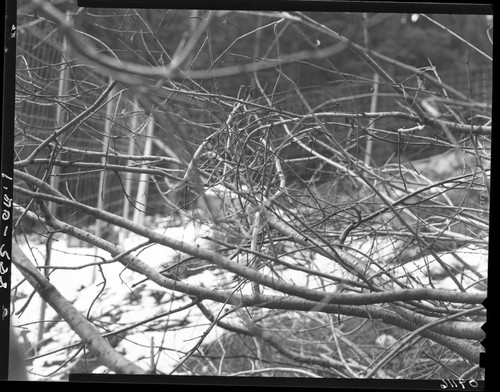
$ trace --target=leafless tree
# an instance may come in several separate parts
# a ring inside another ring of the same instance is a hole
[[[157,363],[161,355],[169,349],[169,341],[151,343],[151,362],[133,363],[112,337],[126,340],[131,329],[164,330],[180,327],[168,317],[177,312],[187,314],[195,309],[205,317],[181,323],[187,328],[195,324],[205,329],[169,372],[187,374],[286,375],[311,377],[482,377],[479,367],[487,272],[476,256],[487,259],[492,105],[485,99],[478,100],[443,80],[432,63],[422,69],[399,61],[369,48],[369,29],[386,19],[380,14],[365,17],[365,42],[357,43],[303,12],[259,12],[198,11],[185,14],[187,34],[179,38],[173,53],[154,42],[158,28],[147,20],[147,13],[124,9],[121,29],[132,14],[135,25],[134,38],[129,40],[135,60],[121,57],[92,31],[82,30],[75,24],[85,9],[65,13],[48,1],[34,0],[19,12],[27,18],[20,35],[44,24],[51,32],[40,42],[56,46],[65,57],[58,67],[69,86],[59,82],[58,93],[44,93],[44,85],[33,76],[42,72],[27,56],[19,56],[17,69],[19,114],[16,128],[16,214],[12,261],[24,278],[82,340],[67,340],[68,361],[58,369],[70,369],[73,360],[89,350],[104,366],[118,373],[162,372]],[[109,265],[122,265],[124,281],[146,283],[167,296],[171,311],[159,311],[148,319],[105,325],[99,317],[89,317],[92,304],[99,303],[108,277],[103,271]],[[300,62],[335,75],[350,88],[358,83],[369,87],[368,92],[326,96],[318,101],[291,76],[286,67]],[[95,297],[87,312],[65,298],[60,289],[50,281],[50,271],[96,269]],[[110,255],[76,267],[69,257],[65,265],[50,265],[50,248],[57,238],[71,238]],[[162,232],[147,212],[153,202],[161,205],[166,227],[175,221],[207,228],[202,245]],[[21,105],[42,103],[59,109],[59,123],[50,132],[32,132]],[[234,15],[252,19],[258,24],[250,31],[241,31],[221,54],[212,51],[212,32],[221,26],[231,27]],[[420,159],[398,153],[382,160],[376,155],[378,143],[413,147],[432,146],[440,153]],[[321,38],[310,43],[310,49],[290,51],[279,42],[291,30],[308,30]],[[334,58],[345,53],[355,53],[373,79],[336,70]],[[176,251],[179,257],[159,267],[140,252],[154,245]],[[251,82],[232,95],[218,90],[216,82],[246,76]],[[78,198],[85,176],[95,175],[92,202]],[[47,250],[39,264],[31,237],[21,227],[31,228]],[[122,205],[100,204],[113,180]],[[471,56],[490,57],[460,36],[460,33],[438,25],[471,47]],[[29,355],[35,357],[44,348],[47,325]],[[271,49],[258,47],[258,34],[271,32]],[[255,39],[254,54],[237,50],[242,42]],[[356,100],[371,99],[371,111],[357,110]],[[217,327],[227,331],[209,343],[204,340]],[[107,22],[104,12],[96,22],[112,31],[117,25]],[[144,240],[136,246],[128,247],[127,234]],[[381,110],[375,99],[390,101],[393,109]],[[392,75],[400,71],[412,75],[404,81]],[[131,42],[142,41],[141,52]],[[85,136],[76,144],[71,141],[80,134]],[[92,226],[84,226],[81,219],[88,219]]]

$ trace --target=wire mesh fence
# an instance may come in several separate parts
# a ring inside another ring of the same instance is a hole
[[[134,210],[139,209],[149,215],[166,213],[173,209],[165,205],[165,199],[158,192],[158,184],[149,177],[141,179],[137,173],[122,173],[91,165],[101,163],[106,156],[108,164],[119,163],[112,155],[139,155],[144,153],[147,137],[144,130],[146,115],[130,91],[116,90],[108,101],[103,103],[94,115],[75,124],[70,132],[47,148],[46,161],[39,164],[36,175],[51,177],[51,183],[62,189],[68,190],[76,199],[93,206],[100,204],[105,209],[131,218]],[[16,155],[21,160],[30,155],[42,140],[72,119],[79,116],[98,98],[106,82],[101,75],[69,58],[63,37],[51,30],[50,24],[38,20],[35,24],[28,20],[19,30],[17,61],[16,134]],[[334,86],[319,86],[304,90],[304,95],[312,107],[339,108],[364,112],[369,111],[373,88],[372,78],[368,75],[364,78],[339,80]],[[163,124],[156,122],[152,137],[154,141],[149,155],[175,155],[168,145],[170,129],[165,133],[165,127],[176,128],[183,123],[189,125],[185,117],[191,117],[191,123],[210,120],[200,107],[199,103],[173,94],[170,101],[173,108],[170,113],[165,113],[170,120]],[[492,91],[491,68],[486,67],[459,73],[455,70],[438,72],[443,82],[477,101],[491,103]],[[388,111],[400,109],[391,87],[381,83],[378,93],[377,111]],[[57,213],[70,219],[74,223],[93,223],[91,218],[77,214],[60,205]],[[279,100],[278,106],[284,110],[300,111],[300,103],[294,95]],[[139,181],[147,181],[147,205],[137,205],[136,200]],[[50,156],[56,149],[64,151],[64,167],[50,165]],[[180,209],[186,207],[191,201],[190,196],[178,195],[174,201]],[[404,80],[406,85],[418,89],[421,81],[416,76]],[[396,128],[398,123],[385,124]],[[128,163],[138,166],[140,162]],[[204,139],[199,137],[198,145]]]

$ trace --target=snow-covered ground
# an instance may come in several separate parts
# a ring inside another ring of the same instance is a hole
[[[395,255],[400,253],[404,243],[385,238],[368,237],[350,244],[350,253],[357,257],[368,256],[401,282],[407,284],[411,287],[429,287],[430,280],[436,289],[451,290],[457,290],[457,285],[444,269],[442,263],[446,265],[455,277],[468,292],[486,291],[486,281],[488,270],[488,247],[472,244],[447,252],[437,252],[438,260],[430,254],[411,261],[412,256],[417,256],[417,248],[408,251],[406,256],[411,260],[398,263]],[[372,268],[377,269],[376,264],[371,264]]]
[[[51,266],[60,266],[64,269],[55,269],[50,275],[50,282],[85,315],[100,324],[108,323],[120,326],[126,326],[184,306],[190,301],[187,297],[178,295],[175,301],[168,300],[170,293],[150,281],[136,286],[143,279],[140,275],[124,268],[120,263],[101,264],[99,268],[87,265],[112,258],[107,252],[84,247],[69,247],[67,239],[62,236],[55,238],[52,244]],[[174,328],[150,330],[141,326],[127,333],[127,338],[118,344],[117,350],[125,354],[128,359],[147,369],[151,364],[151,348],[153,344],[157,369],[167,373],[197,342],[207,329],[210,323],[195,306],[185,311],[173,314],[160,320]],[[42,355],[80,340],[72,331],[61,321],[44,334],[44,339],[48,339],[32,364],[32,379],[44,379],[57,369],[61,363],[69,357],[65,350],[46,357]],[[28,306],[13,318],[12,325],[21,327],[15,329],[18,334],[22,331],[26,339],[32,342],[36,342],[40,317],[41,300],[37,294],[29,299],[32,290],[27,282],[21,283],[22,277],[18,271],[13,270],[12,286],[17,288],[18,299],[15,303],[14,312],[18,312],[29,298]],[[153,267],[159,268],[164,264],[172,261],[178,256],[178,252],[160,245],[152,245],[135,252],[137,256]],[[203,246],[208,244],[201,237],[206,235],[206,228],[189,224],[183,227],[174,227],[160,230],[170,236]],[[45,258],[45,244],[38,244],[32,242],[22,244],[21,248],[28,257],[38,265],[43,265]],[[124,249],[130,249],[146,240],[134,235],[121,238]],[[211,270],[188,279],[209,282],[216,282]],[[53,320],[57,315],[51,308],[47,307],[44,320]],[[213,339],[222,332],[217,328],[213,328],[207,339]],[[49,379],[58,379],[59,375],[52,375]],[[181,322],[187,324],[180,327],[174,327]],[[160,353],[159,347],[169,347]],[[165,291],[163,300],[155,300],[162,295]],[[100,332],[107,332],[103,327]]]
[[[90,248],[69,246],[66,236],[55,237],[52,246],[51,265],[65,268],[54,270],[50,275],[50,280],[61,293],[78,309],[96,323],[102,333],[108,332],[107,326],[114,329],[127,326],[185,306],[190,302],[189,298],[178,293],[171,293],[149,281],[142,282],[142,276],[126,269],[119,263],[102,264],[99,268],[86,265],[111,258],[108,253]],[[128,331],[125,339],[113,342],[117,350],[129,359],[145,369],[150,369],[153,355],[155,369],[168,374],[190,349],[196,346],[202,337],[205,343],[218,339],[224,331],[216,327],[210,329],[210,322],[195,305]],[[78,342],[79,338],[62,322],[58,322],[44,333],[45,342],[37,352],[30,368],[33,380],[51,379],[56,380],[68,376],[61,372],[54,374],[76,349],[56,351],[62,347]],[[41,301],[37,295],[30,299],[32,290],[26,282],[18,284],[23,277],[14,269],[12,286],[16,287],[18,299],[14,309],[17,313],[30,300],[22,313],[15,316],[13,322],[17,332],[22,331],[27,341],[36,342],[40,316]],[[475,246],[470,246],[456,252],[458,258],[451,254],[443,255],[443,261],[456,270],[457,276],[467,286],[467,279],[479,279],[477,274],[487,275],[487,252]],[[430,274],[436,287],[457,290],[450,278],[442,275],[439,264],[427,257],[399,266],[391,272],[403,278],[409,276],[425,284]],[[166,235],[204,246],[211,245],[203,237],[208,233],[209,227],[189,223],[181,227],[173,227],[158,230]],[[159,245],[152,245],[134,253],[155,269],[178,258],[178,252]],[[319,287],[325,281],[297,271],[285,270],[280,272],[280,278],[289,282],[310,287]],[[223,279],[232,280],[231,273],[223,277],[215,271],[208,270],[188,278],[190,283],[216,287]],[[30,243],[21,244],[25,254],[38,265],[43,265],[45,257],[45,244]],[[336,275],[340,273],[331,260],[318,256],[311,260],[309,267],[319,271]],[[121,235],[120,244],[126,249],[130,249],[146,240],[136,235]],[[224,305],[204,301],[216,315]],[[43,319],[52,321],[57,315],[48,307]],[[464,260],[475,274],[470,271],[464,274]],[[248,284],[241,289],[245,292],[251,292]],[[268,269],[264,273],[273,274]]]
[[[469,292],[486,292],[488,271],[488,250],[482,247],[472,244],[455,251],[439,255],[441,262],[445,264],[464,288]],[[440,263],[433,256],[426,256],[407,263],[393,270],[394,276],[404,276],[412,278],[414,285],[416,281],[422,282],[425,287],[428,283],[430,277],[436,288],[446,290],[457,290],[457,285],[453,280],[446,272]]]

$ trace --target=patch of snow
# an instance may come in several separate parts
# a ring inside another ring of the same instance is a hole
[[[144,277],[127,269],[118,262],[101,265],[102,271],[90,266],[83,268],[78,267],[112,258],[107,252],[91,248],[70,246],[65,236],[53,240],[50,265],[76,269],[56,269],[50,275],[50,282],[84,315],[88,315],[102,333],[108,332],[107,325],[117,328],[151,318],[161,313],[181,307],[187,303],[187,298],[180,295],[176,301],[168,301],[169,296],[166,290],[147,280],[136,288],[135,284]],[[186,353],[194,347],[211,324],[196,306],[161,319],[155,323],[164,323],[165,329],[150,330],[153,323],[130,330],[116,349],[127,357],[147,370],[151,363],[151,347],[152,343],[157,369],[167,374]],[[51,380],[61,379],[61,374],[50,375],[68,358],[68,351],[56,351],[80,340],[65,322],[60,321],[43,335],[46,341],[37,354],[55,352],[47,356],[41,356],[33,360],[31,365],[32,379],[40,380],[49,375]],[[211,244],[202,237],[210,233],[208,226],[188,222],[184,227],[157,228],[156,231],[174,238],[207,247]],[[17,317],[16,324],[23,328],[27,337],[32,343],[36,342],[40,317],[41,298],[35,294],[24,311]],[[134,252],[138,257],[154,268],[159,268],[179,256],[179,252],[157,244]],[[45,244],[32,242],[20,244],[24,252],[36,265],[43,265],[45,260]],[[208,270],[188,278],[188,282],[208,286],[217,285],[220,280],[215,271]],[[19,310],[33,290],[25,281],[16,290],[23,298],[16,301],[15,310]],[[137,235],[127,235],[121,244],[127,250],[147,240]],[[203,340],[208,341],[223,333],[217,326]],[[161,291],[166,291],[167,301],[160,304],[154,296],[155,291],[161,295]],[[51,320],[57,316],[54,310],[47,306],[44,320]],[[22,281],[22,275],[15,269],[12,282],[13,286]],[[215,304],[214,313],[220,309],[220,304]]]
[[[102,333],[138,322],[181,307],[187,304],[190,299],[175,292],[176,300],[171,300],[175,295],[149,281],[137,285],[143,279],[141,275],[126,269],[118,262],[101,265],[102,271],[93,266],[84,268],[56,270],[50,274],[50,281],[82,314],[87,315]],[[160,372],[169,373],[184,356],[204,338],[204,342],[212,341],[225,332],[216,326],[205,336],[211,324],[197,307],[189,308],[127,331],[125,338],[116,343],[116,349],[145,369],[151,366],[153,353],[155,366]],[[79,337],[63,322],[58,322],[43,335],[47,340],[38,351],[39,357],[32,361],[33,379],[42,379],[61,365],[76,349],[56,351],[60,348],[79,341]],[[458,278],[466,286],[478,278],[475,274],[487,274],[488,251],[478,246],[471,245],[455,252],[459,259],[449,252],[441,255],[442,259],[450,268],[454,268]],[[450,285],[451,278],[442,275],[442,269],[436,261],[428,256],[399,266],[385,265],[393,269],[391,273],[403,280],[410,278],[422,281],[421,286],[428,287],[429,276],[436,287],[456,290],[455,284]],[[84,247],[70,247],[65,238],[61,237],[53,241],[51,265],[75,268],[111,258],[105,251]],[[252,283],[246,283],[239,286],[234,274],[217,270],[206,270],[186,279],[188,283],[215,289],[235,289],[244,294],[252,294]],[[338,287],[330,280],[287,268],[276,271],[263,267],[262,272],[277,279],[311,288],[327,287],[333,293]],[[155,228],[158,232],[191,243],[197,243],[202,247],[210,247],[211,243],[203,237],[210,233],[210,226],[188,222],[182,227]],[[40,316],[41,299],[36,294],[22,313],[16,317],[16,325],[21,325],[27,337],[32,343],[36,342]],[[134,253],[153,268],[159,268],[180,256],[178,252],[161,245],[152,245]],[[334,260],[312,253],[300,262],[309,268],[342,278],[352,278]],[[356,244],[357,248],[379,261],[389,258],[394,245],[377,240],[374,244],[366,239]],[[21,247],[27,256],[38,265],[44,265],[45,244],[23,243]],[[24,305],[33,290],[25,281],[17,287],[17,294],[21,295],[15,305],[15,311]],[[121,245],[127,250],[145,241],[145,238],[131,234],[123,237]],[[204,301],[214,314],[218,313],[225,305]],[[53,320],[57,314],[48,306],[44,320]],[[13,286],[21,282],[22,278],[18,271],[13,270]],[[237,314],[229,316],[232,323],[242,323],[241,318]],[[298,260],[286,255],[283,260],[296,265]],[[268,288],[261,287],[263,293],[277,294]],[[60,374],[49,377],[54,380],[64,376]],[[42,356],[53,351],[52,355]]]
[[[488,250],[483,247],[475,245],[470,245],[458,249],[454,252],[438,253],[438,255],[441,260],[453,274],[456,279],[466,288],[470,287],[469,292],[484,291],[486,288],[486,281],[481,282],[482,284],[471,286],[475,282],[483,278],[487,278],[488,268]],[[391,270],[392,274],[398,277],[402,277],[406,276],[414,281],[420,281],[425,286],[429,287],[429,279],[431,279],[435,287],[439,289],[452,290],[457,290],[457,286],[446,272],[440,263],[432,256],[429,255],[407,263]]]
[[[195,244],[200,247],[209,248],[212,246],[212,242],[204,238],[212,234],[212,229],[207,225],[196,222],[186,222],[184,226],[163,228],[159,227],[154,229],[155,232],[190,244]],[[133,253],[153,268],[157,268],[167,263],[172,261],[177,257],[182,256],[182,253],[162,245],[156,244],[148,245]],[[138,235],[129,232],[127,235],[122,237],[122,241],[121,245],[126,249],[130,249],[148,240]]]

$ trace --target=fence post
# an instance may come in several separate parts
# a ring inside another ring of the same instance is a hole
[[[60,75],[58,83],[58,91],[57,96],[59,100],[64,101],[68,91],[69,75],[70,66],[65,56],[69,53],[69,44],[65,35],[63,35],[62,42],[61,58]],[[62,127],[67,122],[67,117],[63,110],[63,106],[60,104],[56,106],[56,128]],[[55,189],[59,189],[59,178],[60,168],[57,166],[53,166],[51,172],[49,183]],[[48,207],[52,214],[56,217],[57,203],[48,202]],[[68,11],[66,14],[66,20],[69,24],[71,20],[69,12]]]
[[[136,201],[136,207],[134,211],[133,223],[142,225],[146,212],[147,197],[149,176],[147,173],[141,173],[139,179]],[[146,156],[151,155],[152,146],[154,133],[154,129],[155,123],[152,113],[148,119],[146,131],[146,137],[143,155]],[[147,165],[142,165],[143,167],[147,167]]]
[[[114,88],[111,94],[112,98],[106,103],[106,113],[104,125],[104,131],[102,143],[102,151],[104,154],[101,159],[101,163],[103,167],[99,174],[98,190],[97,195],[97,208],[100,210],[105,210],[106,204],[106,185],[107,175],[105,167],[108,159],[109,147],[110,139],[113,127],[113,122],[111,119],[117,105],[114,101],[114,96],[115,90]],[[104,222],[96,218],[95,227],[95,235],[98,237],[102,237],[103,232]],[[92,279],[91,283],[94,283],[97,273],[97,267],[94,265],[92,273]],[[99,248],[95,248],[96,256]]]
[[[132,192],[132,187],[133,173],[129,172],[125,173],[124,188],[124,197],[123,204],[122,217],[129,220],[130,210],[130,201],[129,199]],[[139,127],[139,113],[135,113],[138,107],[138,102],[136,97],[134,97],[133,102],[133,107],[131,123],[131,129],[134,135]],[[130,136],[128,146],[128,155],[130,156],[134,155],[135,145],[135,138]]]
[[[57,98],[63,103],[68,92],[69,76],[70,67],[66,57],[69,52],[69,45],[66,36],[63,36],[62,42],[60,74],[59,76]],[[41,321],[39,324],[37,334],[37,343],[40,343],[43,339],[45,331],[45,326],[44,322],[47,304],[43,299],[41,299],[39,315]],[[59,181],[60,167],[55,165],[51,168],[49,163],[48,169],[51,174],[49,178],[50,187],[59,190]],[[67,120],[62,104],[56,105],[56,128],[59,128],[63,126]],[[49,236],[47,240],[46,266],[50,264],[50,252],[51,240]],[[57,203],[48,202],[48,207],[53,216],[57,216]],[[67,22],[71,21],[69,12],[66,12],[66,19]],[[52,152],[57,155],[57,149]]]

